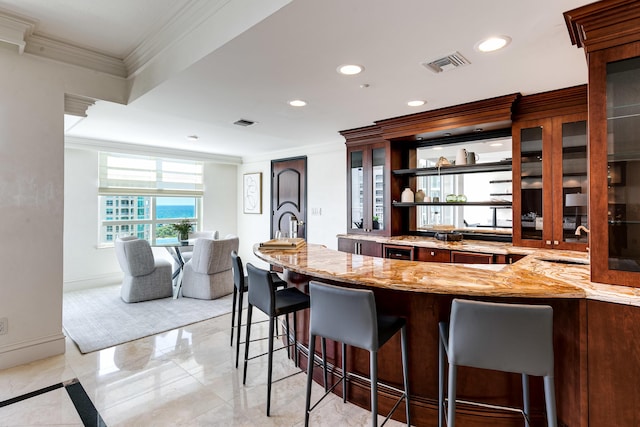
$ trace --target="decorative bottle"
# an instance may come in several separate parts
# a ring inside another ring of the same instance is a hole
[[[419,189],[415,194],[415,202],[424,202],[425,198],[425,192],[421,189]]]
[[[414,194],[411,189],[408,187],[402,192],[401,197],[401,202],[406,203],[410,203],[414,202]]]

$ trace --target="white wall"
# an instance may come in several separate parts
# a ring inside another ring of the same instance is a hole
[[[124,81],[92,72],[23,55],[5,47],[0,48],[0,157],[0,231],[5,243],[0,246],[0,268],[3,274],[0,284],[0,318],[8,317],[8,333],[0,336],[0,369],[64,352],[64,337],[62,333],[63,243],[63,157],[64,92],[118,101],[124,99],[126,94]]]
[[[243,173],[263,172],[262,197],[262,214],[244,214],[242,207],[242,195],[238,194],[237,202],[238,210],[238,232],[240,239],[240,254],[244,263],[250,262],[266,268],[266,264],[253,255],[253,244],[270,239],[270,176],[271,160],[307,155],[307,242],[321,244],[333,249],[337,249],[337,234],[346,233],[346,145],[342,142],[312,147],[306,147],[272,154],[266,157],[244,159],[243,164],[238,171],[238,183],[242,183]],[[322,214],[318,216],[311,216],[311,208],[321,208]]]
[[[65,177],[64,204],[65,208],[64,223],[65,227],[64,240],[64,292],[119,283],[122,279],[122,272],[118,264],[113,247],[98,247],[99,232],[98,211],[98,149],[82,148],[67,147],[64,151]],[[218,230],[221,236],[237,233],[236,193],[237,164],[222,164],[206,161],[204,171],[204,183],[203,230]],[[171,261],[168,251],[162,248],[154,248],[154,253]]]

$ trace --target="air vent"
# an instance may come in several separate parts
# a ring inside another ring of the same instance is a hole
[[[452,70],[456,68],[470,64],[471,63],[458,52],[455,52],[447,56],[430,62],[423,62],[422,65],[428,69],[436,73]]]
[[[244,119],[241,119],[234,122],[234,126],[235,125],[246,127],[253,125],[256,122]]]

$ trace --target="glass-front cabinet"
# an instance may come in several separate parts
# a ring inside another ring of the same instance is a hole
[[[387,147],[384,143],[349,147],[347,151],[348,159],[348,180],[349,184],[348,193],[349,210],[348,219],[348,233],[372,233],[383,234],[388,225],[385,202],[388,190]]]
[[[514,224],[513,238],[514,244],[525,246],[559,249],[586,250],[588,242],[588,194],[589,188],[587,154],[587,133],[586,114],[575,114],[517,123],[513,126],[513,183],[515,191],[513,200]]]
[[[640,188],[640,100],[640,47],[632,50],[613,49],[592,55],[602,73],[602,80],[593,84],[595,92],[590,100],[590,108],[594,104],[592,117],[603,122],[603,126],[592,130],[592,140],[599,142],[591,146],[592,166],[595,178],[592,183],[592,198],[596,204],[592,210],[594,219],[591,233],[606,237],[594,242],[592,256],[592,280],[601,282],[640,286]],[[604,94],[599,103],[595,98],[596,93]],[[624,57],[636,53],[631,57]]]

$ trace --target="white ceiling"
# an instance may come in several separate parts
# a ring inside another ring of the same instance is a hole
[[[517,92],[524,95],[581,84],[587,82],[587,68],[583,50],[572,46],[561,13],[590,2],[583,0],[462,0],[448,1],[402,0],[394,3],[387,0],[294,0],[180,72],[172,73],[163,81],[125,106],[100,100],[88,110],[88,115],[66,133],[70,136],[247,157],[302,146],[341,142],[340,130],[369,125],[374,121]],[[36,32],[122,59],[163,28],[183,7],[209,0],[0,0],[0,8],[36,20]],[[420,64],[457,51],[467,58],[472,65],[435,75]],[[484,55],[474,50],[474,45],[483,38],[498,34],[509,35],[513,41],[505,50]],[[354,62],[365,67],[363,74],[349,77],[336,74],[337,65]],[[307,100],[307,108],[291,108],[286,101],[296,98]],[[231,124],[241,118],[258,122],[245,129]],[[428,101],[423,107],[411,108],[405,103],[413,98]],[[201,139],[189,143],[185,137],[196,133]],[[248,0],[218,0],[221,5]]]

